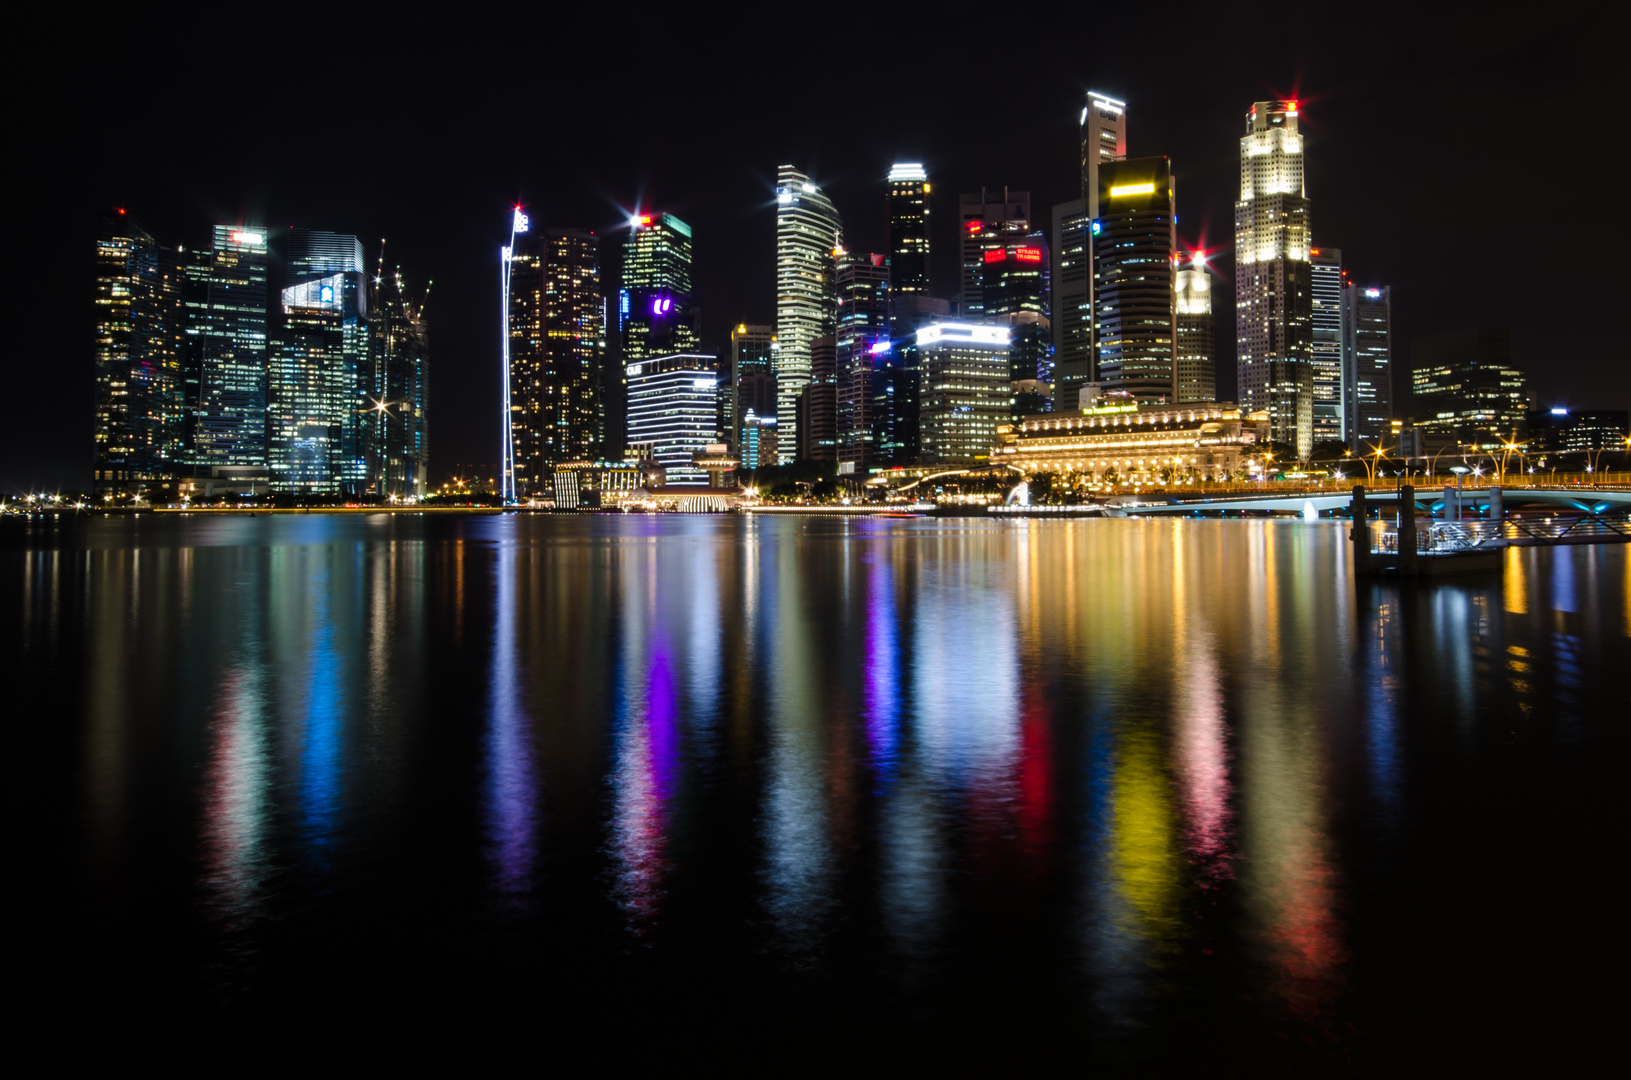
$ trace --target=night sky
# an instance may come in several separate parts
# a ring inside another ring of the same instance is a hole
[[[1182,242],[1226,250],[1215,266],[1227,276],[1243,117],[1253,100],[1295,96],[1301,103],[1315,244],[1342,248],[1353,280],[1393,286],[1394,362],[1406,367],[1412,337],[1482,322],[1507,324],[1542,405],[1627,409],[1631,387],[1610,223],[1623,216],[1622,123],[1607,108],[1617,40],[1607,17],[1567,5],[1492,5],[1445,17],[1436,5],[1252,6],[1129,5],[1107,21],[1080,4],[1069,19],[1041,7],[988,8],[995,16],[929,6],[839,5],[782,9],[606,8],[600,20],[576,24],[525,15],[464,23],[428,20],[405,8],[354,23],[256,8],[240,23],[212,8],[208,27],[177,27],[184,15],[141,9],[148,21],[56,22],[15,44],[35,65],[12,68],[14,123],[21,131],[10,217],[23,241],[7,308],[14,341],[0,454],[0,490],[89,486],[92,399],[91,278],[97,212],[124,205],[166,244],[204,244],[214,222],[304,226],[357,234],[414,282],[435,281],[430,300],[432,477],[498,458],[498,257],[512,201],[524,202],[534,223],[593,228],[611,242],[602,257],[611,281],[628,210],[673,211],[694,226],[697,288],[707,348],[719,351],[736,321],[773,322],[774,167],[788,161],[811,173],[838,203],[851,249],[882,250],[885,173],[893,160],[923,160],[933,183],[935,293],[954,293],[956,194],[982,186],[1030,190],[1036,220],[1079,192],[1077,116],[1089,87],[1129,101],[1129,155],[1172,158]],[[1220,293],[1219,348],[1231,349],[1230,292]],[[1233,355],[1219,361],[1219,396],[1234,392]]]

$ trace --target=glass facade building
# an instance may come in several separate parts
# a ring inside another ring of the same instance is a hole
[[[1313,366],[1313,441],[1317,443],[1333,441],[1348,441],[1348,426],[1345,419],[1347,397],[1351,388],[1345,376],[1344,359],[1343,310],[1346,277],[1339,248],[1315,248],[1310,251],[1311,306],[1311,362]]]
[[[665,468],[668,486],[708,486],[708,474],[693,463],[693,457],[716,440],[718,376],[717,361],[713,356],[684,354],[651,358],[625,366],[628,389],[628,445],[650,446],[650,455]]]
[[[1412,384],[1414,403],[1413,426],[1431,443],[1493,449],[1510,439],[1524,440],[1530,403],[1526,376],[1511,360],[1510,329],[1499,326],[1478,326],[1413,340],[1411,344]]]
[[[887,177],[888,190],[886,212],[886,250],[891,276],[890,288],[892,295],[929,294],[931,277],[930,182],[921,164],[895,164]]]
[[[1031,197],[1028,191],[1011,190],[1004,186],[999,201],[997,189],[982,188],[978,193],[964,193],[959,196],[959,231],[961,266],[957,300],[960,318],[973,318],[983,314],[983,264],[985,252],[1031,233]]]
[[[1054,410],[1074,408],[1081,386],[1093,379],[1091,275],[1092,257],[1092,215],[1088,213],[1086,200],[1078,199],[1054,206],[1052,226],[1051,325],[1053,341]]]
[[[776,413],[775,372],[776,339],[773,326],[741,323],[732,330],[727,365],[722,377],[727,386],[721,392],[720,432],[731,449],[740,450],[741,419],[749,409],[761,417],[772,416]]]
[[[263,475],[266,465],[268,302],[268,247],[266,230],[257,226],[214,226],[207,292],[201,330],[197,404],[194,413],[194,468],[204,476],[224,469],[243,476]]]
[[[977,464],[988,460],[999,427],[1010,423],[1009,334],[1008,326],[961,323],[933,323],[916,334],[922,383],[920,416],[922,461],[926,464]]]
[[[1097,381],[1110,390],[1124,391],[1143,403],[1171,402],[1175,396],[1174,268],[1175,234],[1172,177],[1168,158],[1154,157],[1107,162],[1099,166],[1099,214],[1094,226],[1094,335],[1097,351]]]
[[[889,349],[888,313],[890,301],[892,264],[885,254],[845,252],[839,256],[837,272],[837,460],[862,465],[888,459],[898,441],[895,402],[906,399],[899,385],[900,375]]]
[[[693,302],[693,230],[688,223],[668,213],[639,213],[630,220],[630,232],[624,244],[623,261],[613,317],[618,363],[609,367],[617,377],[606,379],[605,405],[608,452],[627,443],[632,438],[626,434],[627,389],[621,374],[624,366],[657,356],[697,352],[700,348],[699,312]]]
[[[1303,143],[1298,130],[1299,110],[1296,101],[1255,102],[1246,116],[1246,132],[1240,143],[1241,184],[1239,201],[1235,205],[1236,354],[1240,405],[1249,412],[1268,412],[1272,440],[1293,447],[1299,458],[1307,458],[1313,441],[1312,293],[1309,206],[1304,183]]]
[[[776,316],[778,424],[780,452],[784,463],[793,461],[800,443],[797,420],[799,398],[811,377],[811,343],[817,338],[835,333],[836,299],[836,255],[842,244],[842,221],[835,206],[818,185],[789,164],[778,168],[776,192],[777,208],[777,312]]]
[[[411,302],[400,272],[388,277],[382,274],[376,281],[372,307],[374,399],[382,404],[365,415],[370,425],[370,484],[376,493],[399,499],[423,497],[428,488],[429,438],[429,348],[426,304],[428,297],[422,294],[419,303]]]
[[[1346,284],[1342,293],[1341,325],[1342,348],[1341,365],[1346,375],[1344,413],[1348,426],[1342,438],[1356,455],[1379,446],[1384,446],[1391,435],[1390,422],[1392,418],[1391,307],[1390,289]]]
[[[95,431],[94,489],[99,493],[150,493],[175,476],[182,452],[182,412],[183,278],[177,252],[161,248],[153,236],[122,209],[102,214],[96,245],[94,312]]]

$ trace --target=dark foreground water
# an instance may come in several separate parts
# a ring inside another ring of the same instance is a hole
[[[95,1035],[122,1021],[149,1040],[272,1023],[259,1047],[297,1045],[319,1032],[408,1052],[431,1033],[480,1045],[525,1037],[547,1061],[570,1045],[624,1056],[775,1046],[779,1063],[890,1052],[1009,1062],[1063,1052],[1079,1067],[1265,1062],[1281,1070],[1378,1071],[1432,1057],[1576,1061],[1623,1033],[1626,1000],[1624,790],[1631,677],[1631,586],[1625,545],[1509,551],[1501,575],[1431,586],[1353,581],[1339,523],[1116,520],[1075,522],[687,517],[311,517],[117,520],[7,535],[0,566],[15,808],[8,891],[31,901],[12,927],[27,961],[20,982],[33,1014]]]

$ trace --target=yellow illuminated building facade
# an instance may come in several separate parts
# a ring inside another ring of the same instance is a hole
[[[1267,412],[1246,413],[1232,403],[1209,402],[1178,405],[1109,405],[1067,414],[1038,414],[999,428],[990,460],[993,465],[1011,465],[1029,474],[1052,473],[1084,477],[1090,482],[1122,482],[1127,483],[1220,482],[1247,479],[1262,469],[1269,428]]]

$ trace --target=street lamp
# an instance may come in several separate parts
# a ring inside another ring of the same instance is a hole
[[[1462,504],[1462,481],[1464,476],[1471,471],[1466,465],[1451,466],[1451,470],[1456,476],[1456,520],[1461,520]]]

